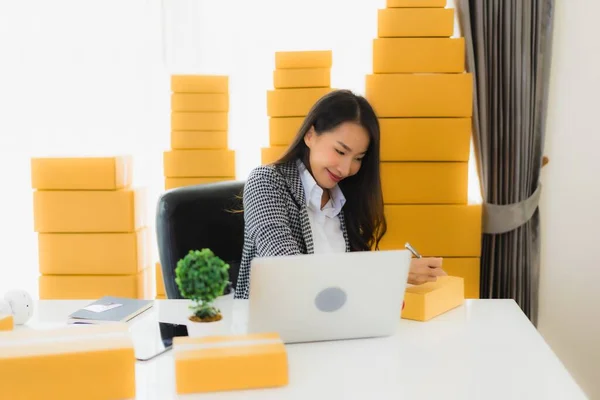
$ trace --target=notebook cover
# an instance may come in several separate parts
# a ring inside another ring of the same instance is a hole
[[[106,296],[69,315],[70,321],[86,321],[102,323],[103,322],[125,322],[150,308],[153,304],[153,300],[144,300],[116,297],[110,296]]]

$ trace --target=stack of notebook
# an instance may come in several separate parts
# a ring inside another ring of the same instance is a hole
[[[68,324],[94,324],[117,323],[122,323],[127,322],[152,307],[154,301],[150,300],[144,300],[107,296],[106,296],[69,315]]]

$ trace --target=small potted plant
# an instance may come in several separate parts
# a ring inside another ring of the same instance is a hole
[[[189,307],[194,313],[189,319],[195,322],[212,322],[221,320],[222,316],[220,310],[214,306],[213,302],[220,296],[223,295],[225,289],[229,283],[229,274],[228,276],[229,265],[219,258],[209,249],[204,249],[200,250],[192,250],[182,259],[178,261],[175,271],[176,276],[175,281],[179,289],[182,296],[193,301],[193,304]]]

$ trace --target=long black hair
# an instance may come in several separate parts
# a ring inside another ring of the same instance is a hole
[[[355,94],[348,90],[335,90],[325,95],[315,103],[309,112],[291,144],[284,154],[273,164],[280,165],[301,159],[309,169],[309,150],[303,138],[312,127],[317,135],[326,134],[343,123],[350,122],[359,124],[368,132],[370,139],[368,150],[363,159],[359,171],[354,175],[344,179],[338,184],[346,197],[346,202],[343,210],[346,223],[346,227],[352,251],[365,251],[378,249],[379,243],[387,230],[387,226],[384,214],[384,209],[380,175],[380,131],[379,122],[375,112],[367,100],[363,97]]]

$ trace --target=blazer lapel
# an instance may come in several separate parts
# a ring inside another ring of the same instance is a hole
[[[351,252],[351,248],[349,239],[346,227],[344,211],[343,210],[337,215],[339,215],[340,225],[342,230],[346,245],[346,252]]]
[[[303,205],[300,210],[301,221],[304,240],[306,246],[307,254],[314,254],[314,245],[312,233],[312,228],[311,228],[306,205]]]
[[[297,167],[293,161],[288,163],[284,164],[277,167],[285,178],[285,179],[294,199],[299,207],[303,237],[306,247],[307,254],[311,254],[314,253],[314,245],[311,226],[310,225],[304,191]]]

